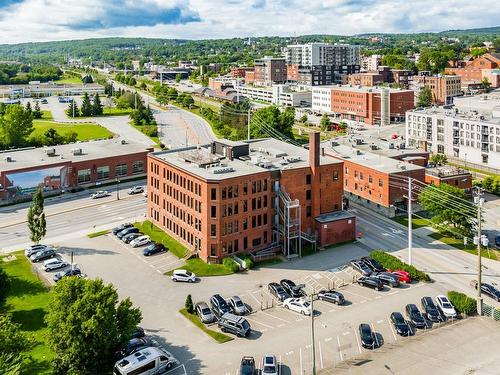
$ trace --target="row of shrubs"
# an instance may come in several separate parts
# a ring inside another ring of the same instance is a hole
[[[419,270],[413,266],[405,263],[396,257],[385,252],[377,250],[373,250],[370,254],[371,258],[372,258],[382,264],[382,266],[388,269],[395,270],[400,269],[405,271],[410,274],[411,279],[429,282],[431,281],[429,275],[424,272]]]
[[[448,298],[455,308],[458,313],[469,315],[474,315],[477,311],[477,303],[476,299],[470,297],[463,293],[455,291],[449,291],[447,294]]]

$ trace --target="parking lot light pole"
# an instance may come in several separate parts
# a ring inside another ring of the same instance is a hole
[[[116,183],[117,183],[116,187],[117,185],[116,192],[117,200],[120,200],[119,193],[119,186],[120,182],[119,178],[116,178]]]
[[[482,192],[480,187],[477,187],[474,196],[474,201],[477,205],[477,242],[478,264],[478,269],[477,292],[477,311],[478,315],[482,315],[482,297],[481,295],[482,273],[481,244],[482,239],[481,236],[481,212],[482,204],[484,200],[481,196]]]
[[[316,375],[316,364],[315,345],[315,339],[314,318],[314,302],[313,304],[314,298],[314,291],[311,295],[311,328],[312,348],[312,375]]]

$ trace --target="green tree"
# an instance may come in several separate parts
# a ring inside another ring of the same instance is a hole
[[[23,365],[29,360],[24,353],[33,347],[33,339],[21,331],[20,325],[15,323],[6,315],[0,315],[0,373],[7,375],[17,375],[23,373]]]
[[[81,78],[83,83],[85,84],[89,84],[94,82],[92,76],[90,75],[85,75],[85,76]]]
[[[179,72],[177,75],[176,73],[175,80],[178,84],[182,79],[182,76]]]
[[[32,110],[31,103],[28,101],[26,104],[25,110],[29,113],[32,114]]]
[[[49,129],[45,131],[44,136],[46,141],[46,145],[55,145],[63,143],[63,139],[54,128],[49,128]]]
[[[94,96],[92,106],[92,116],[98,116],[103,114],[103,106],[101,103],[100,98],[98,93],[97,92]]]
[[[0,268],[0,308],[5,301],[5,300],[10,289],[11,283],[9,278],[7,274],[3,268]]]
[[[45,236],[46,232],[46,223],[44,209],[44,202],[43,191],[42,186],[38,186],[34,194],[32,203],[28,211],[27,218],[28,227],[30,231],[30,238],[34,243],[38,244],[43,237]]]
[[[477,48],[472,48],[470,52],[471,56],[475,58],[479,57],[483,55],[488,52],[488,49],[484,47],[475,47]]]
[[[66,109],[66,114],[70,117],[79,117],[80,115],[80,110],[75,100],[72,100],[69,104],[67,111]]]
[[[194,103],[194,100],[192,96],[188,94],[187,94],[183,97],[182,104],[185,106],[191,108],[191,107]]]
[[[64,278],[52,289],[49,308],[46,318],[49,334],[49,344],[56,354],[54,362],[57,374],[106,374],[111,373],[115,354],[131,336],[136,327],[141,322],[141,313],[138,308],[134,308],[129,298],[119,301],[118,293],[112,284],[105,285],[101,279],[94,280],[79,278]]]
[[[325,114],[324,113],[320,121],[320,126],[323,131],[325,131],[329,130],[329,129],[331,122],[329,117]]]
[[[276,136],[285,137],[293,139],[292,127],[295,121],[294,116],[294,109],[289,107],[282,113],[277,106],[269,106],[267,107],[258,109],[252,114],[250,127],[251,129],[252,138],[267,137],[271,136],[276,137]]]
[[[141,90],[147,90],[147,84],[143,81],[142,81],[139,87],[140,87]]]
[[[488,79],[487,77],[484,77],[481,82],[481,84],[484,90],[488,90],[490,88],[491,84]]]
[[[308,116],[305,114],[301,116],[300,121],[301,123],[306,124],[308,120]]]
[[[432,222],[440,228],[445,228],[451,226],[456,233],[466,236],[470,236],[472,228],[472,220],[475,210],[473,205],[462,201],[467,201],[467,197],[462,189],[445,183],[436,186],[430,185],[423,189],[419,195],[418,200],[423,209],[432,213]],[[457,204],[457,200],[462,203]]]
[[[92,116],[92,104],[89,96],[87,92],[85,92],[82,102],[80,110],[81,114],[81,116],[86,117]]]
[[[0,117],[0,144],[7,148],[14,147],[19,147],[25,145],[28,137],[33,131],[33,116],[20,105],[9,105],[5,110],[4,115]]]
[[[185,305],[186,310],[191,314],[194,312],[194,308],[192,299],[191,294],[188,294],[186,298]]]
[[[430,160],[433,163],[439,165],[443,165],[447,164],[448,161],[446,155],[439,153],[431,155]]]
[[[70,131],[64,135],[64,141],[67,143],[75,143],[78,139],[78,133],[74,131]]]
[[[35,119],[39,119],[43,117],[43,114],[40,108],[39,102],[37,101],[35,102],[34,111],[32,112],[34,120]]]
[[[433,101],[431,88],[427,87],[424,87],[420,92],[417,99],[417,107],[429,107],[431,106]]]

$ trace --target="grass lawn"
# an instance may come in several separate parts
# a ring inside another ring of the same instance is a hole
[[[412,227],[413,229],[417,229],[422,227],[431,226],[431,223],[426,219],[413,216],[412,217]],[[397,222],[405,226],[406,228],[408,225],[408,217],[406,216],[400,216],[392,218],[392,220]]]
[[[111,232],[109,231],[111,230],[103,230],[101,231],[90,233],[86,236],[89,238],[94,238],[100,236],[105,235]]]
[[[25,373],[26,374],[51,374],[51,363],[55,355],[48,346],[47,330],[44,318],[46,314],[50,303],[48,290],[44,285],[31,270],[31,265],[23,253],[23,250],[13,254],[17,259],[9,262],[0,261],[0,265],[7,273],[12,280],[12,287],[7,297],[5,312],[11,316],[13,321],[21,325],[21,329],[32,335],[35,341],[35,346],[28,354],[32,357],[33,361]]]
[[[33,122],[34,130],[31,137],[42,135],[50,128],[54,128],[61,136],[73,131],[77,133],[79,141],[83,141],[95,139],[109,138],[113,137],[113,134],[105,128],[95,123],[74,123],[70,124],[54,122],[55,121],[34,120]]]
[[[189,320],[197,327],[199,328],[209,336],[219,343],[224,343],[233,340],[233,337],[224,334],[207,328],[199,319],[199,317],[195,314],[190,314],[185,308],[178,311]]]
[[[463,239],[458,239],[453,237],[446,233],[434,232],[429,236],[447,244],[458,249],[463,250],[473,255],[477,255],[477,247],[469,242],[467,246],[464,246]],[[486,258],[500,261],[500,251],[489,249],[481,249],[481,256]]]
[[[82,119],[91,119],[95,117],[119,116],[124,116],[128,115],[132,112],[132,108],[121,109],[113,107],[103,107],[103,114],[99,116],[82,116],[77,118]]]
[[[41,111],[42,113],[42,118],[40,119],[45,120],[53,120],[53,117],[51,111],[47,110],[43,110]]]
[[[136,125],[132,122],[129,123],[129,124],[147,136],[159,147],[161,142],[158,136],[150,136],[143,132],[143,126]]]
[[[198,258],[193,258],[186,261],[186,264],[181,268],[188,270],[192,272],[197,276],[201,277],[218,276],[222,276],[229,275],[234,273],[233,271],[222,264],[209,264],[205,263],[202,259]],[[172,271],[165,274],[171,275]]]
[[[135,223],[134,226],[138,228],[143,233],[150,236],[152,241],[161,243],[167,247],[171,253],[180,258],[184,257],[187,254],[188,250],[182,245],[177,241],[168,235],[162,230],[149,221],[145,221],[141,223]]]
[[[62,78],[54,82],[58,84],[83,84],[82,80],[80,77],[72,76],[65,74],[64,74]]]

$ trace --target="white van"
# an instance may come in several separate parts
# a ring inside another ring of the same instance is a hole
[[[162,348],[156,347],[148,347],[137,351],[137,352],[118,361],[115,365],[113,375],[152,375],[161,374],[174,367],[179,362],[170,353]]]

